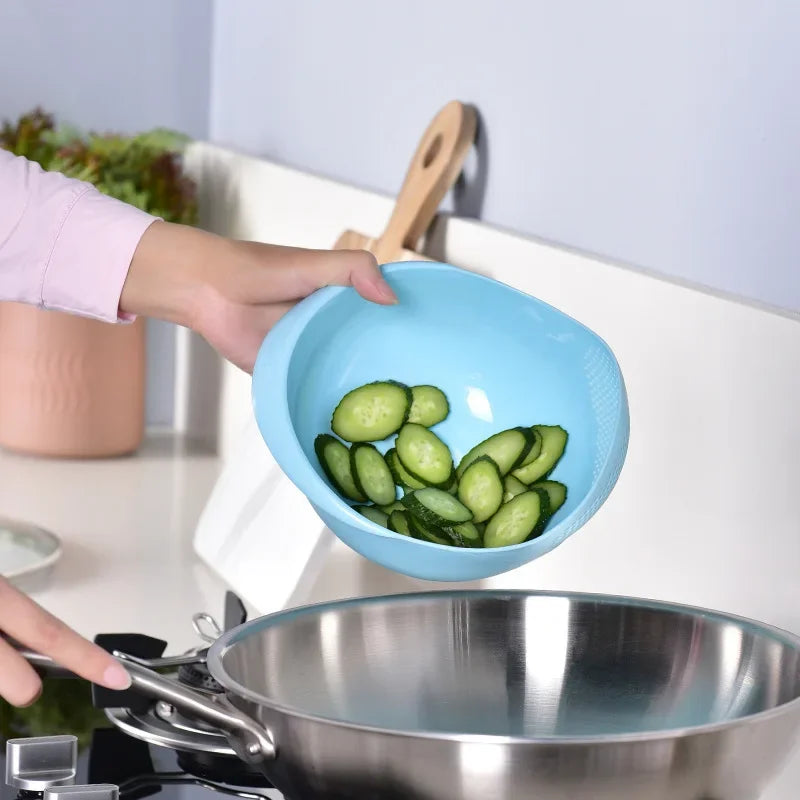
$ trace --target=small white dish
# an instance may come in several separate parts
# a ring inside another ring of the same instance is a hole
[[[30,591],[41,586],[62,554],[62,545],[60,539],[52,533],[34,525],[17,520],[0,518],[0,574],[17,587]]]

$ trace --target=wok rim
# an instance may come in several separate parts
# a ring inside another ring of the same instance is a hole
[[[789,701],[761,711],[728,720],[692,726],[631,733],[532,737],[401,729],[364,724],[318,715],[269,700],[246,688],[228,675],[222,663],[226,653],[238,643],[245,640],[252,629],[262,629],[278,624],[279,620],[355,606],[388,601],[412,601],[422,599],[467,598],[500,599],[537,597],[550,597],[676,612],[694,617],[714,617],[721,621],[754,628],[759,635],[771,637],[791,647],[800,655],[800,636],[789,631],[748,617],[694,605],[650,598],[587,592],[554,590],[438,590],[358,597],[318,602],[281,610],[257,617],[225,632],[211,645],[207,653],[206,664],[211,675],[234,700],[242,700],[287,716],[318,724],[343,728],[362,733],[470,744],[561,746],[609,745],[677,739],[698,735],[711,734],[735,727],[767,721],[800,709],[800,694]]]

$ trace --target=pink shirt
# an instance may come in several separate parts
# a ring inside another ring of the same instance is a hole
[[[68,178],[57,172],[46,172],[37,164],[0,149],[0,301],[16,301],[111,322],[129,318],[119,312],[119,298],[135,250],[143,233],[157,218],[103,194],[90,184]]]

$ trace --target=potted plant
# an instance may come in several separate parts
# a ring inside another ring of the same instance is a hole
[[[57,457],[107,457],[131,453],[138,448],[144,434],[145,335],[143,319],[128,325],[116,325],[16,303],[0,303],[0,446],[25,453]],[[168,221],[195,225],[197,212],[194,183],[182,172],[181,154],[187,138],[161,128],[132,136],[84,134],[74,129],[56,125],[52,116],[38,109],[0,127],[0,147],[39,163],[45,170],[55,170],[95,185],[100,191]]]

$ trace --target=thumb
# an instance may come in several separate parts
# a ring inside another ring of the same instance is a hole
[[[361,296],[370,301],[382,304],[396,304],[398,300],[396,295],[382,275],[375,258],[370,252],[363,250],[343,250],[331,252],[335,257],[330,260],[329,275],[324,285],[352,285]]]
[[[293,265],[300,277],[305,293],[309,293],[326,286],[352,286],[363,298],[376,303],[386,305],[396,304],[398,300],[394,292],[383,277],[374,256],[367,250],[322,250],[318,251],[296,251],[298,256]],[[307,257],[313,252],[313,258]]]

